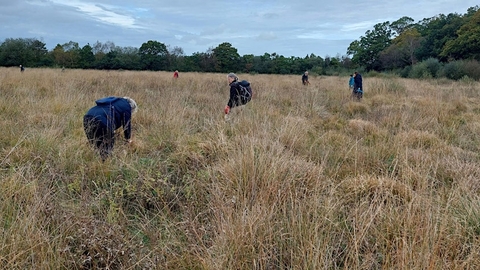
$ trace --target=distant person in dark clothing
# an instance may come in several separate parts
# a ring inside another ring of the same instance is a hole
[[[173,76],[173,78],[178,78],[179,77],[179,73],[178,70],[175,70]]]
[[[237,75],[233,73],[229,73],[227,76],[228,83],[230,87],[230,94],[229,99],[224,111],[226,118],[232,108],[244,105],[250,102],[253,93],[249,82],[245,80],[240,81]]]
[[[20,67],[20,71],[23,72],[24,72],[25,69],[23,65],[18,66]]]
[[[302,76],[302,81],[303,85],[309,85],[308,75],[308,71],[305,71],[303,75]]]
[[[354,86],[352,95],[358,99],[356,100],[360,100],[363,96],[363,80],[361,74],[355,71],[354,74]]]
[[[128,97],[106,97],[95,101],[97,105],[93,107],[84,115],[84,130],[89,142],[96,147],[103,161],[110,155],[113,149],[115,140],[115,130],[123,126],[123,131],[126,142],[131,143],[131,115],[137,111],[137,105],[135,101]]]

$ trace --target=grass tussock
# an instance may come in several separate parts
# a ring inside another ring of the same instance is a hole
[[[303,86],[297,76],[239,74],[252,83],[255,98],[242,109],[235,109],[227,122],[222,112],[229,96],[225,74],[186,73],[176,80],[167,72],[152,72],[31,69],[21,74],[16,68],[2,68],[0,72],[0,105],[2,138],[0,142],[0,268],[5,269],[475,269],[480,267],[480,193],[479,177],[480,85],[475,81],[417,80],[377,77],[364,79],[364,98],[359,102],[351,100],[347,77],[311,77],[309,86]],[[139,111],[133,118],[133,143],[125,146],[118,137],[112,157],[103,163],[88,144],[83,130],[82,117],[96,99],[112,95],[133,97],[139,105]]]

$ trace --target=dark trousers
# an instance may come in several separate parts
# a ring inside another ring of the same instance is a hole
[[[358,99],[356,100],[361,100],[363,96],[363,92],[362,89],[358,88],[354,88],[354,89],[352,93],[352,97]]]
[[[115,140],[114,131],[107,128],[107,126],[93,116],[85,115],[83,123],[84,125],[84,130],[88,140],[90,144],[94,146],[99,153],[103,162],[110,155],[113,149]]]

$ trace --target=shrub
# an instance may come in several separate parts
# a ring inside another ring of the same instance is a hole
[[[410,73],[412,69],[412,66],[406,66],[406,67],[402,69],[399,73],[399,75],[403,78],[408,78]]]
[[[476,60],[464,60],[466,61],[461,61],[461,65],[462,65],[465,72],[467,76],[475,80],[479,80],[480,78],[480,63]]]
[[[475,81],[474,79],[466,75],[464,75],[459,81],[465,84],[468,84],[473,86],[473,85]]]
[[[445,65],[443,71],[443,75],[447,78],[455,80],[459,80],[461,78],[465,75],[466,75],[463,70],[461,65],[460,61],[454,61],[456,62],[451,62]]]
[[[439,70],[440,70],[442,66],[440,62],[436,59],[434,58],[430,58],[424,61],[423,62],[432,77],[437,77],[437,74]]]
[[[427,67],[424,61],[413,66],[412,67],[408,77],[418,79],[423,78],[426,76],[428,76],[429,72]]]
[[[310,73],[313,74],[324,75],[325,73],[325,72],[321,66],[316,66],[310,70]]]
[[[456,80],[460,80],[466,76],[474,80],[480,80],[480,63],[475,60],[460,60],[458,61],[454,61],[449,63],[444,66],[444,68],[439,71],[439,75],[446,78]]]
[[[424,79],[427,78],[433,78],[438,77],[438,73],[442,66],[440,62],[436,59],[434,58],[430,58],[417,64],[410,68],[409,75],[409,77],[414,78]],[[404,71],[406,71],[405,68]]]

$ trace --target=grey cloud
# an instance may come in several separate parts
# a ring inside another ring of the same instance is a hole
[[[257,35],[255,39],[258,40],[272,40],[277,39],[277,35],[274,34],[276,33],[270,32],[264,32],[260,33],[258,36]]]

